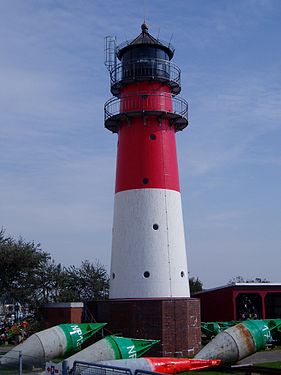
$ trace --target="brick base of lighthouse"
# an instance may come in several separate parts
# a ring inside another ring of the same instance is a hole
[[[194,298],[162,298],[160,299],[123,299],[102,301],[94,302],[88,306],[97,321],[109,323],[106,328],[112,333],[128,337],[150,339],[159,339],[160,343],[155,346],[146,354],[150,356],[191,356],[200,350],[201,338],[200,301]]]

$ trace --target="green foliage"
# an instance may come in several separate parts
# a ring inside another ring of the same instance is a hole
[[[201,292],[203,289],[203,284],[199,278],[191,277],[189,278],[190,292],[192,294],[199,292]]]
[[[97,260],[94,264],[86,260],[78,267],[74,266],[64,267],[60,264],[56,264],[51,258],[49,254],[41,249],[39,244],[32,242],[26,242],[21,238],[18,240],[5,236],[5,232],[2,228],[0,231],[0,301],[12,303],[17,301],[23,304],[27,304],[33,308],[37,307],[44,303],[53,302],[65,302],[84,301],[98,299],[104,299],[108,297],[109,285],[109,281],[107,273],[104,267]]]
[[[11,302],[14,301],[18,301],[22,303],[27,303],[31,304],[33,301],[37,302],[35,292],[39,286],[39,280],[38,278],[40,270],[48,263],[50,257],[49,254],[41,250],[40,245],[33,242],[24,242],[22,238],[16,240],[10,237],[5,237],[5,233],[3,229],[1,229],[0,234],[0,284],[1,298],[2,300],[7,299]]]
[[[62,276],[60,282],[60,291],[59,295],[56,300],[61,302],[66,301],[84,301],[101,299],[105,299],[108,297],[109,289],[109,281],[107,273],[104,267],[97,261],[93,264],[87,260],[82,262],[81,266],[78,268],[74,266],[71,266],[67,268],[64,268]]]
[[[256,278],[251,279],[246,279],[242,276],[238,276],[234,277],[228,281],[228,285],[231,285],[237,283],[270,283],[270,281],[265,278],[256,277]]]

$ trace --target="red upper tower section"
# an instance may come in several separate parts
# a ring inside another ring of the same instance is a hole
[[[115,97],[105,103],[105,127],[114,133],[118,133],[118,145],[116,179],[116,192],[134,189],[159,188],[180,191],[179,183],[175,136],[175,132],[184,129],[188,123],[187,117],[188,106],[186,101],[176,96],[181,91],[180,78],[180,69],[170,61],[175,53],[172,46],[151,36],[148,31],[148,27],[144,22],[140,35],[130,42],[125,42],[114,50],[114,58],[120,60],[119,64],[114,63],[110,66],[111,92]]]

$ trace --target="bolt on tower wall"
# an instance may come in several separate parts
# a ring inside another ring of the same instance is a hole
[[[141,34],[132,41],[119,46],[114,52],[121,63],[110,65],[111,91],[115,97],[105,103],[105,127],[114,133],[118,133],[118,141],[115,196],[110,279],[110,299],[143,298],[190,297],[183,221],[176,149],[175,133],[187,127],[187,102],[176,96],[180,91],[180,69],[170,62],[175,51],[170,44],[160,41],[149,34],[147,25],[143,23]]]

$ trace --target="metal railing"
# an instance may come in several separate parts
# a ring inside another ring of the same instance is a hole
[[[103,365],[77,361],[78,362],[74,362],[74,364],[72,372],[73,375],[81,375],[79,374],[88,375],[132,375],[132,373],[129,369]]]
[[[124,62],[117,65],[113,65],[110,71],[111,89],[112,93],[115,95],[119,94],[119,90],[123,83],[133,82],[133,81],[150,79],[158,80],[162,82],[167,80],[171,88],[173,94],[179,94],[181,87],[181,72],[179,68],[174,64],[169,61],[165,60],[149,58],[141,58],[139,59],[128,62]]]
[[[78,362],[74,362],[73,370],[72,371],[72,375],[127,375],[151,375],[160,374],[158,373],[149,371],[141,370],[136,369],[135,371],[130,370],[130,369],[112,366],[109,366],[96,363],[96,364],[77,361]]]
[[[171,97],[171,95],[164,93],[158,94],[144,93],[121,97],[119,98],[112,98],[105,103],[104,110],[105,121],[115,116],[123,114],[127,114],[146,111],[149,112],[160,112],[173,114],[186,119],[187,121],[188,113],[188,105],[187,101],[182,98],[178,97]]]
[[[44,361],[37,358],[37,357],[25,354],[24,354],[19,350],[8,350],[7,348],[7,353],[5,353],[5,348],[1,350],[3,350],[3,355],[0,355],[0,374],[16,374],[20,375],[24,374],[23,369],[27,369],[31,370],[33,366],[39,369],[41,374],[43,370],[45,366]],[[36,375],[35,371],[33,375]]]
[[[140,370],[131,371],[130,369],[102,365],[98,364],[94,364],[82,362],[75,362],[73,368],[72,375],[130,375],[155,375],[160,373]],[[247,365],[243,366],[239,365],[237,366],[226,366],[221,368],[221,370],[226,370],[227,373],[251,375],[260,375],[264,374],[271,375],[281,375],[281,368],[273,368],[262,366]]]

